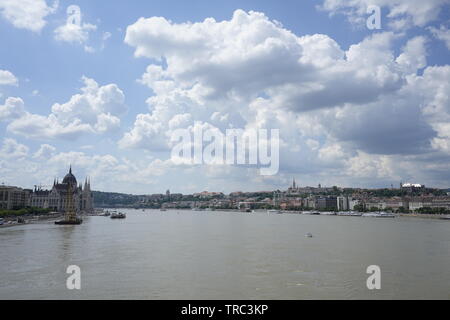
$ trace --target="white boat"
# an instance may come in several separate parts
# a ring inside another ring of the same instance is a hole
[[[309,215],[318,215],[321,214],[317,211],[303,211],[302,214]]]
[[[305,237],[311,238],[314,236],[312,234],[308,232],[306,235],[305,233]]]
[[[362,217],[369,217],[386,218],[395,218],[396,216],[397,215],[385,212],[373,212],[371,213],[366,213],[362,214]]]
[[[338,212],[337,215],[342,216],[360,216],[363,214],[359,212],[349,211],[351,212],[341,211],[343,212]]]
[[[117,213],[118,212],[115,212],[111,214],[111,219],[122,219],[126,218],[126,214],[121,212]]]
[[[282,212],[279,210],[271,209],[266,211],[269,213],[281,214]]]
[[[389,218],[395,218],[396,216],[395,214],[386,212],[380,212],[378,216],[376,217]]]
[[[320,212],[320,215],[336,215],[336,213],[334,212]]]

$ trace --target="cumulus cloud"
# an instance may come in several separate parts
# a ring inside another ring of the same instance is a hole
[[[429,23],[436,20],[441,12],[450,4],[450,0],[430,0],[426,1],[418,0],[353,0],[349,1],[345,0],[324,0],[322,4],[317,7],[333,14],[339,13],[347,15],[350,21],[357,24],[364,25],[368,17],[367,8],[374,5],[387,10],[386,16],[389,20],[390,27],[397,29],[407,28],[413,26],[423,27]]]
[[[121,89],[115,84],[110,84],[101,86],[94,80],[83,76],[84,87],[81,88],[81,93],[73,96],[65,103],[56,103],[51,107],[52,112],[47,116],[29,113],[25,111],[8,125],[7,130],[13,133],[22,135],[30,138],[43,139],[59,138],[66,139],[74,139],[84,133],[95,133],[100,134],[117,130],[120,125],[120,121],[119,116],[124,114],[127,110],[125,103],[125,97]]]
[[[430,32],[434,35],[433,36],[442,41],[443,41],[448,49],[449,51],[450,49],[450,29],[442,25],[441,25],[439,29],[438,29],[434,27],[429,27]]]
[[[3,138],[3,143],[0,149],[0,158],[12,160],[13,159],[20,159],[26,157],[28,154],[29,148],[26,146],[17,142],[16,140],[9,138],[5,138],[4,140]]]
[[[89,38],[89,32],[97,29],[96,25],[85,23],[79,25],[72,23],[67,23],[58,27],[54,31],[54,36],[56,40],[71,43],[79,44],[83,44],[87,42]]]
[[[33,158],[44,160],[51,158],[55,153],[56,149],[54,146],[47,144],[42,144],[39,149],[40,150],[36,151],[33,155]]]
[[[119,142],[120,146],[156,151],[170,151],[170,133],[177,128],[192,128],[196,122],[216,128],[223,132],[228,128],[280,128],[280,145],[281,177],[287,172],[311,174],[331,183],[327,175],[343,183],[349,182],[352,176],[369,180],[370,175],[383,181],[409,174],[415,170],[414,163],[427,154],[445,154],[448,149],[449,132],[444,123],[448,113],[448,67],[427,67],[427,38],[420,35],[405,41],[397,54],[394,44],[404,40],[401,36],[392,32],[377,32],[344,50],[334,39],[322,34],[298,36],[261,13],[236,10],[230,20],[220,21],[209,18],[197,23],[174,23],[161,17],[141,18],[128,27],[124,41],[135,49],[135,56],[160,60],[162,65],[150,64],[138,82],[149,87],[153,94],[147,101],[150,112],[137,115],[134,125]],[[426,18],[411,15],[410,20],[417,24],[433,20],[430,8]],[[397,7],[389,15],[394,17],[413,14],[409,9]],[[399,159],[408,159],[399,167]]]
[[[0,106],[0,121],[6,121],[19,118],[20,117],[25,113],[23,100],[20,98],[14,97],[11,97],[7,98],[4,104]]]
[[[0,70],[0,85],[16,85],[18,84],[18,80],[10,71],[6,70]]]
[[[55,1],[52,6],[49,6],[45,0],[23,0],[19,1],[15,0],[0,0],[0,12],[2,17],[14,25],[14,27],[21,29],[26,29],[35,32],[40,32],[46,24],[45,18],[49,15],[55,12],[58,6],[58,1]]]

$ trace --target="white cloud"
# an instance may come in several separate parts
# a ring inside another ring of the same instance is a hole
[[[120,146],[157,151],[170,150],[169,136],[174,128],[192,128],[196,121],[223,130],[227,128],[279,128],[281,141],[280,159],[282,172],[298,172],[311,179],[310,175],[334,183],[326,177],[335,177],[339,182],[349,183],[354,175],[371,184],[370,176],[384,181],[417,171],[415,164],[426,154],[432,152],[446,152],[447,130],[437,124],[447,118],[447,110],[439,120],[436,112],[448,109],[448,90],[445,84],[450,83],[444,67],[427,67],[427,37],[418,36],[406,41],[397,55],[393,43],[403,40],[402,36],[389,32],[378,32],[344,50],[330,36],[318,34],[299,37],[262,14],[237,10],[231,19],[218,22],[211,18],[195,23],[173,23],[161,17],[142,18],[127,28],[125,42],[135,48],[135,56],[164,60],[166,66],[149,65],[139,82],[151,88],[153,95],[147,101],[150,112],[137,115],[135,123],[119,142]],[[403,159],[402,166],[396,165]]]
[[[445,26],[441,25],[439,29],[433,27],[429,27],[430,32],[434,35],[433,36],[442,41],[443,41],[448,49],[449,51],[450,49],[450,29],[446,28]]]
[[[55,1],[52,6],[49,6],[45,0],[23,0],[19,1],[15,0],[0,0],[0,12],[3,18],[13,24],[16,28],[25,29],[35,32],[40,32],[46,24],[45,18],[49,15],[55,12],[58,6],[58,1]]]
[[[87,42],[89,38],[89,32],[97,29],[96,25],[85,23],[79,25],[72,23],[67,23],[58,27],[54,31],[54,36],[56,40],[71,43],[83,44]]]
[[[32,138],[54,138],[73,139],[84,133],[96,133],[101,134],[116,130],[120,125],[120,120],[118,116],[122,115],[128,110],[124,103],[125,97],[123,93],[116,84],[110,84],[101,86],[94,80],[83,76],[84,87],[81,90],[81,94],[77,94],[71,97],[70,100],[63,104],[55,103],[52,107],[52,111],[48,116],[44,116],[27,112],[23,113],[8,125],[7,130],[13,133]],[[23,109],[23,101],[20,100],[22,104]]]
[[[425,46],[427,39],[422,36],[418,36],[409,40],[403,49],[403,52],[397,57],[396,62],[402,67],[403,67],[406,73],[412,74],[416,73],[418,69],[424,68],[427,64],[426,57],[426,50]]]
[[[18,80],[10,71],[6,70],[0,70],[0,85],[16,85],[18,84]]]
[[[378,6],[387,11],[386,17],[388,18],[390,27],[398,30],[412,26],[416,26],[423,27],[429,23],[436,20],[439,15],[450,2],[449,0],[429,0],[427,1],[417,0],[332,0],[324,0],[322,5],[318,7],[331,13],[331,14],[340,13],[347,15],[350,21],[361,25],[365,25],[366,19],[370,16],[367,13],[367,8],[373,5]]]
[[[25,113],[24,108],[24,103],[22,99],[20,98],[10,97],[5,100],[4,105],[0,105],[0,121],[6,121],[18,118],[22,116]]]
[[[49,159],[55,154],[56,149],[54,146],[47,144],[42,144],[37,152],[34,153],[33,158],[44,160]]]
[[[4,137],[2,146],[0,149],[0,158],[12,160],[10,159],[20,159],[26,157],[28,154],[29,148],[26,146],[17,142],[16,140],[9,138],[5,138]]]

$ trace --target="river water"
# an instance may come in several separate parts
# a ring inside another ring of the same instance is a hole
[[[0,229],[0,299],[411,299],[450,299],[450,221],[401,217],[396,219],[283,214],[193,211],[122,210],[127,213],[127,219],[119,220],[104,217],[85,217],[82,226],[58,226],[50,222],[10,227]],[[81,290],[68,290],[66,286],[68,265],[78,265],[81,271]],[[381,270],[381,290],[369,290],[365,283],[370,275],[365,272],[369,265],[378,265]],[[305,237],[305,233],[312,233],[312,238]]]

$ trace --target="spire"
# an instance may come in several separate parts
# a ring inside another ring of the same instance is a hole
[[[70,163],[69,173],[72,174],[71,164]]]

